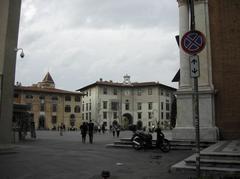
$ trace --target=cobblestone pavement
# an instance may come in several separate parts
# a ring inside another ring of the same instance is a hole
[[[106,148],[104,144],[112,143],[117,138],[113,138],[111,134],[94,134],[94,144],[82,144],[80,132],[64,132],[63,136],[60,136],[58,131],[37,131],[37,140],[27,140],[21,143],[17,143],[15,148],[12,152],[6,153],[0,153],[0,179],[42,179],[46,178],[57,179],[73,179],[77,178],[82,179],[99,179],[102,171],[106,170],[110,171],[111,175],[110,179],[171,179],[188,178],[187,174],[171,173],[169,172],[170,166],[192,154],[194,151],[171,151],[168,153],[163,153],[157,150],[136,151],[132,149],[126,149]],[[121,133],[120,137],[131,137],[131,132],[126,131]]]

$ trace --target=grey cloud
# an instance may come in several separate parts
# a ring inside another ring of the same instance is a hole
[[[122,81],[122,76],[126,73],[130,74],[133,81],[159,81],[172,86],[171,81],[178,68],[178,49],[174,37],[178,31],[177,18],[177,2],[168,0],[120,0],[56,0],[23,0],[22,17],[20,27],[19,44],[24,50],[26,54],[23,61],[18,59],[16,71],[16,80],[29,85],[38,81],[42,78],[47,71],[50,71],[56,83],[57,87],[62,87],[66,89],[73,90],[94,82],[101,77],[107,80]],[[25,13],[30,9],[29,13]]]

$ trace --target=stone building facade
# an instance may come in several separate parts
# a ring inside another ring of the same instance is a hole
[[[22,86],[21,84],[17,83],[14,90],[14,102],[18,104],[27,104],[29,107],[29,111],[32,115],[34,120],[36,129],[49,129],[58,128],[62,122],[64,125],[65,123],[66,129],[75,129],[80,127],[81,121],[81,93],[68,91],[55,88],[55,84],[50,74],[51,73],[47,73],[42,82],[40,82],[31,86]]]
[[[117,121],[123,128],[127,128],[131,124],[135,124],[140,120],[144,128],[151,128],[153,125],[156,126],[157,122],[160,122],[162,128],[167,128],[170,124],[171,106],[173,93],[174,93],[176,89],[156,82],[144,82],[140,83],[136,82],[132,83],[130,80],[130,76],[126,75],[124,77],[124,81],[120,83],[109,81],[103,81],[102,79],[92,84],[86,86],[78,90],[84,94],[84,96],[82,99],[82,117],[83,121],[93,120],[96,124],[101,125],[104,123],[108,128],[112,125],[113,121]]]

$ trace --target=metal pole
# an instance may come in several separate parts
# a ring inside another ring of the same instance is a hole
[[[196,171],[197,177],[200,177],[200,138],[199,121],[199,104],[198,87],[198,78],[196,77],[194,77],[194,92],[193,96],[194,110],[193,108],[194,112],[195,127],[196,143]]]
[[[193,96],[193,115],[195,123],[195,131],[196,149],[196,173],[198,179],[200,176],[200,138],[199,121],[199,103],[198,86],[198,77],[194,77]],[[190,25],[191,30],[195,30],[195,23],[194,6],[194,0],[189,0],[189,5],[191,16],[191,27]]]

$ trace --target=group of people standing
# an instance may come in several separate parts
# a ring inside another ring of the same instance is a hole
[[[83,122],[83,123],[80,127],[82,138],[82,142],[85,143],[86,143],[86,138],[88,132],[89,138],[89,143],[91,143],[92,145],[93,141],[93,136],[94,128],[94,124],[91,119],[89,123],[85,122]]]
[[[121,127],[119,124],[114,124],[111,128],[113,135],[114,138],[116,133],[117,137],[119,137],[120,133]]]
[[[88,133],[89,139],[89,143],[93,144],[93,135],[94,131],[98,131],[100,133],[102,129],[102,133],[104,134],[106,129],[105,128],[105,124],[104,124],[101,126],[94,126],[94,124],[91,119],[89,123],[87,122],[83,122],[80,127],[81,134],[82,138],[82,143],[86,143],[86,138]],[[110,130],[112,131],[113,137],[115,137],[115,134],[118,138],[120,134],[121,127],[120,125],[116,123],[117,124],[113,124],[113,126],[110,126]],[[62,137],[64,129],[64,126],[63,122],[60,127],[60,134]]]

